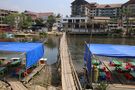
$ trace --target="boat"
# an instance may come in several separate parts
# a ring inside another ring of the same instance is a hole
[[[5,57],[0,57],[0,65],[8,64],[7,63],[7,58]]]
[[[11,61],[9,62],[9,66],[17,66],[21,64],[21,59],[19,58],[11,58]]]

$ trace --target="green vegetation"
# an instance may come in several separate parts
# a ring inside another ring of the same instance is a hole
[[[44,20],[39,18],[40,19],[36,19],[35,22],[35,24],[39,26],[45,26],[45,24]]]
[[[98,86],[97,85],[96,90],[106,90],[108,86],[109,85],[105,82],[100,82]]]
[[[133,23],[135,23],[135,18],[131,18],[132,15],[133,17],[132,13],[133,14],[130,8],[123,8],[121,11],[121,17],[114,18],[110,20],[110,23],[115,24],[117,24],[119,20],[120,22],[121,20],[121,24],[125,25],[123,24],[127,25],[125,26],[125,30],[123,29],[119,29],[111,30],[111,32],[109,32],[109,36],[122,37],[130,37],[134,36],[135,32],[134,28],[132,26]]]
[[[132,13],[131,12],[130,8],[123,8],[121,12],[123,17],[126,19],[124,20],[126,24],[126,35],[129,35],[129,27],[128,29],[129,23],[129,18]]]
[[[14,14],[10,14],[4,18],[4,22],[6,23],[12,28],[22,29],[26,29],[30,28],[32,24],[32,20],[30,16],[26,16],[25,14],[21,13],[22,14],[12,13]]]
[[[109,32],[108,36],[111,37],[123,37],[123,35],[124,31],[121,29],[115,29],[111,30],[111,32]]]
[[[6,34],[4,33],[0,33],[0,38],[6,38]]]
[[[32,28],[33,26],[37,29],[41,27],[43,27],[47,26],[49,30],[51,30],[53,26],[53,24],[57,21],[55,20],[61,17],[59,13],[57,16],[53,15],[50,15],[47,20],[48,21],[44,21],[44,20],[39,18],[35,20],[34,19],[34,23],[31,17],[23,13],[13,13],[11,14],[10,14],[4,18],[4,22],[8,24],[10,27],[10,28],[14,29],[14,28],[19,30],[28,29]]]
[[[32,23],[32,18],[29,16],[24,15],[26,14],[20,14],[20,18],[19,27],[22,29],[27,29],[31,27]]]
[[[4,18],[4,22],[8,24],[11,28],[14,28],[16,24],[16,22],[19,16],[19,14],[11,14],[9,15]]]
[[[41,32],[38,34],[42,37],[47,37],[47,33],[45,32]]]
[[[48,17],[47,24],[49,30],[52,29],[53,24],[56,22],[56,17],[52,15],[51,15]]]
[[[57,14],[56,18],[61,18],[61,15],[59,14]]]

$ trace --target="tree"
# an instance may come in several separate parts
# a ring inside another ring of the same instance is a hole
[[[127,7],[125,8],[124,8],[121,10],[122,18],[124,18],[124,21],[126,21],[126,34],[129,35],[129,28],[128,30],[129,22],[129,18],[131,14],[131,9]]]
[[[27,29],[31,27],[32,25],[32,18],[31,17],[26,15],[22,13],[21,15],[20,13],[20,20],[19,25],[20,29]]]
[[[56,21],[56,17],[52,15],[50,15],[47,20],[47,24],[49,29],[51,29],[53,25]]]
[[[29,28],[32,24],[32,20],[30,16],[26,16],[25,14],[21,13],[22,14],[16,13],[12,13],[14,14],[10,14],[4,18],[4,22],[8,24],[11,28],[15,28],[16,26],[16,29],[25,29]]]
[[[59,14],[57,14],[56,18],[61,18],[60,12]]]
[[[40,26],[44,26],[45,24],[44,25],[44,20],[39,18],[40,19],[36,19],[35,21],[36,25]]]
[[[134,35],[135,31],[135,28],[133,28],[133,23],[135,23],[135,18],[130,18],[129,21],[130,25],[129,32],[131,36]]]
[[[15,25],[18,23],[16,22],[19,16],[19,14],[13,13],[11,14],[10,14],[4,18],[4,23],[8,24],[11,28],[15,28]]]

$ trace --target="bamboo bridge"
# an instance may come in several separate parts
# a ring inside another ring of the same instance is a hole
[[[65,34],[64,32],[60,42],[60,54],[61,68],[61,76],[62,86],[62,90],[82,90],[82,88],[79,81],[76,71],[74,67],[70,53],[68,48],[66,36],[66,32]]]

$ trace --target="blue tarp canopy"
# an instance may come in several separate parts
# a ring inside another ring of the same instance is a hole
[[[37,63],[40,58],[43,57],[44,53],[44,45],[41,43],[28,43],[14,42],[0,42],[0,51],[4,51],[15,52],[25,52],[26,54],[26,67],[27,69],[31,67],[32,66]]]
[[[135,58],[135,46],[123,45],[118,45],[104,44],[90,44],[86,45],[88,46],[91,53],[99,56],[106,56],[111,57],[126,58]]]
[[[84,59],[86,66],[87,64],[87,68],[90,72],[91,64],[91,57],[92,55],[103,56],[109,57],[122,58],[135,58],[135,46],[123,45],[119,45],[105,44],[86,44],[85,46],[85,50]]]

